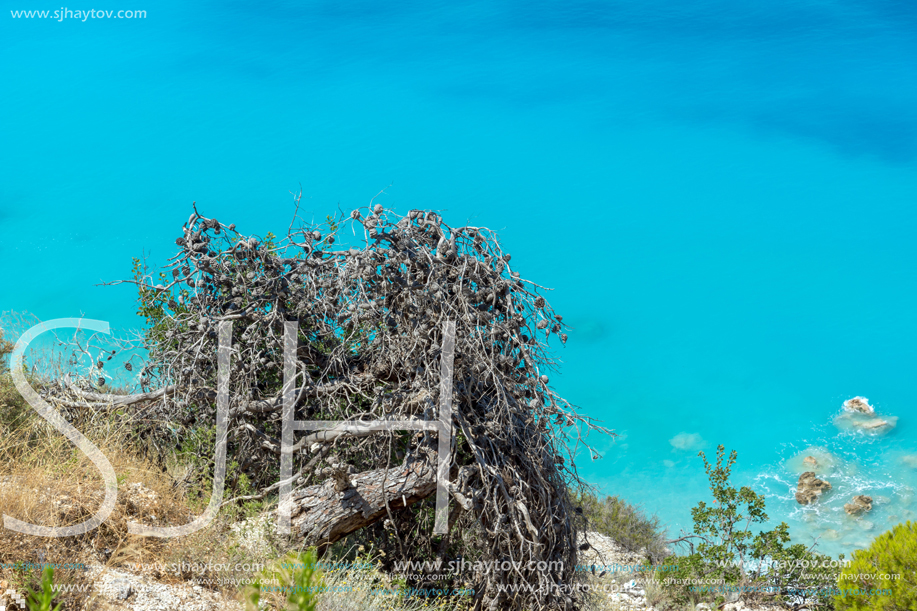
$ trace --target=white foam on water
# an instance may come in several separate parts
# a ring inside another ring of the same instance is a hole
[[[765,494],[767,511],[771,519],[768,528],[786,520],[794,542],[810,544],[817,540],[817,551],[834,556],[843,553],[848,557],[854,550],[868,547],[875,537],[902,521],[917,519],[917,505],[913,502],[917,486],[917,442],[905,439],[896,434],[897,417],[877,413],[871,415],[855,412],[843,411],[831,417],[830,425],[817,425],[815,439],[786,443],[779,449],[780,461],[762,471],[756,479],[755,489]],[[830,483],[832,487],[811,505],[800,505],[795,498],[798,476],[807,471],[814,471],[818,477]],[[857,494],[873,498],[873,509],[859,516],[849,516],[843,508]],[[879,429],[863,429],[862,423],[878,418],[890,424]],[[816,462],[806,461],[806,457],[813,457]]]

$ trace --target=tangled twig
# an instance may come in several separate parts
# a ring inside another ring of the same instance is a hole
[[[298,320],[300,332],[296,358],[295,414],[298,420],[434,419],[440,385],[438,364],[444,320],[456,321],[453,415],[455,442],[449,486],[453,501],[450,523],[474,527],[487,534],[472,543],[482,560],[510,561],[512,568],[474,575],[477,606],[576,609],[581,598],[570,590],[576,557],[576,527],[567,489],[582,484],[572,460],[590,429],[610,433],[589,420],[553,390],[548,375],[556,364],[548,350],[549,339],[567,342],[566,326],[544,296],[545,289],[519,277],[492,230],[476,226],[448,227],[436,212],[415,210],[402,217],[377,204],[320,226],[291,226],[285,239],[249,237],[194,210],[176,243],[179,250],[157,282],[147,275],[135,277],[150,327],[146,337],[150,360],[143,371],[146,386],[166,389],[143,397],[156,401],[150,421],[201,427],[215,422],[216,326],[223,320],[233,320],[233,359],[230,380],[230,454],[263,494],[276,488],[280,431],[284,321]],[[296,447],[294,469],[302,473],[296,483],[313,487],[328,479],[340,494],[354,496],[350,473],[373,472],[397,459],[405,465],[424,460],[436,438],[429,432],[329,431],[302,436]],[[383,493],[385,528],[402,533],[419,514],[408,506],[418,499],[400,498],[390,506]],[[361,248],[334,247],[338,235],[348,222],[365,237]],[[161,427],[150,433],[170,441],[175,432]],[[98,400],[102,397],[84,393],[82,399]],[[388,553],[404,554],[393,544]]]

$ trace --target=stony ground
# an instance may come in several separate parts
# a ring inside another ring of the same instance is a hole
[[[95,611],[214,611],[225,610],[240,611],[244,608],[240,603],[224,598],[219,594],[197,585],[172,585],[162,583],[151,577],[124,570],[93,566],[89,569],[96,595],[93,600],[88,601],[85,609]]]
[[[585,537],[581,536],[580,543],[588,542],[591,548],[580,553],[580,567],[593,574],[590,568],[595,567],[594,580],[600,587],[606,584],[613,587],[617,591],[599,594],[599,607],[609,611],[662,611],[647,601],[647,593],[639,578],[644,572],[635,569],[645,563],[645,558],[642,554],[629,551],[612,539],[597,533],[586,533]],[[785,607],[773,606],[768,607],[754,606],[747,606],[742,601],[726,602],[721,608],[703,603],[696,605],[692,611],[781,611]],[[796,611],[804,611],[806,607],[801,607]],[[602,568],[607,569],[602,575]]]
[[[122,568],[114,568],[88,564],[92,593],[81,611],[242,611],[242,604],[226,596],[198,585],[164,583],[149,572],[143,573]],[[644,564],[644,555],[627,550],[613,540],[598,533],[587,533],[581,537],[580,543],[588,541],[590,548],[580,553],[579,569],[592,575],[592,583],[604,589],[597,597],[598,608],[604,611],[661,611],[647,601],[647,592],[639,576],[644,575],[638,568]],[[269,550],[270,522],[267,516],[243,522],[233,527],[238,544],[254,554],[262,557]],[[6,590],[6,584],[0,582],[0,611],[12,611],[19,608],[23,593]],[[705,604],[696,605],[694,611],[775,611],[774,608],[747,607],[741,601],[728,603],[716,610]]]

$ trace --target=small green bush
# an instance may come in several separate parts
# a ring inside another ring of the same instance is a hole
[[[802,544],[791,544],[787,523],[780,523],[774,530],[754,532],[753,525],[766,523],[765,498],[746,486],[738,489],[729,484],[731,469],[738,457],[734,450],[724,462],[725,449],[721,444],[717,449],[716,464],[710,464],[702,451],[698,454],[703,460],[713,498],[713,505],[701,502],[691,510],[694,523],[693,533],[685,537],[691,547],[690,554],[666,558],[661,569],[656,571],[654,577],[663,587],[665,603],[682,606],[703,601],[721,602],[730,596],[751,599],[767,598],[777,601],[801,600],[827,606],[832,602],[839,566],[830,557],[816,553]],[[699,541],[695,548],[691,541]]]
[[[908,522],[899,524],[876,538],[869,549],[854,552],[851,563],[843,569],[838,578],[838,589],[842,592],[834,598],[835,608],[840,611],[878,610],[882,611],[917,610],[917,523]]]
[[[582,514],[586,521],[587,529],[609,537],[629,551],[644,554],[652,561],[660,561],[667,553],[665,543],[665,533],[657,516],[648,516],[638,507],[630,504],[617,496],[606,496],[602,500],[588,491],[582,491],[572,499],[573,504],[582,509]]]
[[[24,420],[33,414],[31,408],[15,387],[9,368],[10,354],[14,348],[14,344],[6,340],[0,328],[0,433],[5,433],[5,429],[15,428],[21,426]]]
[[[0,373],[4,373],[8,372],[9,366],[9,356],[13,350],[15,344],[5,339],[3,330],[0,328]]]
[[[314,549],[310,549],[307,553],[292,553],[273,563],[256,579],[254,584],[246,589],[245,597],[246,611],[256,611],[264,607],[262,598],[270,599],[275,608],[281,608],[287,611],[315,611],[318,598],[324,586],[321,573],[317,569],[317,557]]]

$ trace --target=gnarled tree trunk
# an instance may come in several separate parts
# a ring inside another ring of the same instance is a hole
[[[436,470],[427,461],[417,460],[412,463],[392,468],[369,471],[354,475],[345,475],[337,479],[331,478],[322,483],[293,492],[290,510],[292,536],[301,538],[309,545],[317,545],[320,551],[348,534],[372,524],[387,516],[388,510],[394,510],[409,506],[430,496],[436,491]]]

